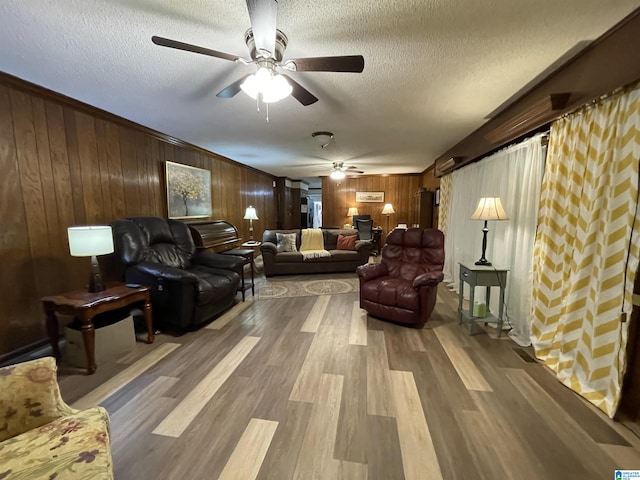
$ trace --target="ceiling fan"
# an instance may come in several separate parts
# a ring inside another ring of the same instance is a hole
[[[329,176],[335,180],[339,180],[344,179],[347,175],[356,174],[362,174],[365,172],[360,170],[355,166],[351,165],[344,165],[344,162],[332,162],[332,169]]]
[[[254,64],[258,67],[256,73],[243,76],[216,94],[221,98],[233,98],[241,89],[253,98],[266,103],[278,101],[290,94],[305,107],[319,101],[315,96],[285,73],[277,73],[278,69],[294,72],[299,71],[349,72],[360,73],[364,68],[364,58],[360,55],[294,58],[283,61],[283,55],[288,43],[286,35],[276,28],[277,10],[277,0],[246,0],[251,26],[245,33],[245,42],[250,52],[250,60],[226,53],[153,35],[151,40],[157,45],[201,54],[245,64]]]

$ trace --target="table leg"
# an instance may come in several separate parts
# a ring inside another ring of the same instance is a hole
[[[95,353],[95,329],[92,321],[92,317],[87,314],[82,316],[82,326],[81,328],[87,361],[87,368],[88,374],[92,374],[96,372]]]
[[[475,280],[474,278],[474,283],[470,283],[470,292],[469,315],[469,334],[472,334],[475,322],[476,321],[473,315],[474,302],[475,288]]]
[[[147,329],[147,338],[146,343],[149,344],[153,343],[155,338],[153,327],[152,318],[152,313],[151,304],[149,300],[145,300],[143,307],[143,311],[146,325]]]
[[[458,309],[459,317],[459,325],[462,324],[463,315],[462,312],[463,301],[464,289],[464,282],[462,276],[460,276],[459,287]]]
[[[255,290],[254,271],[254,258],[253,251],[250,257],[251,280],[252,296],[255,296]]]
[[[51,304],[45,302],[44,309],[46,317],[46,327],[51,347],[52,347],[54,357],[59,364],[61,357],[58,340],[59,340],[59,329],[58,320],[56,316],[55,312]]]
[[[241,288],[242,300],[244,303],[245,299],[245,292],[244,285],[245,281],[244,272],[244,267],[246,264],[246,262],[243,262],[240,272],[241,274]]]
[[[500,295],[499,302],[500,300],[498,319],[497,326],[498,330],[497,335],[498,339],[501,336],[503,323],[503,317],[504,301],[505,289],[501,284],[500,289]]]

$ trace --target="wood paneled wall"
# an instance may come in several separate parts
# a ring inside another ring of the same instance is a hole
[[[337,226],[341,227],[346,223],[351,223],[351,218],[347,217],[348,207],[357,207],[359,214],[369,214],[374,221],[374,226],[379,226],[383,228],[382,239],[387,235],[387,216],[380,214],[385,203],[391,203],[396,213],[389,217],[389,224],[391,229],[399,223],[410,223],[413,194],[422,186],[422,174],[408,174],[406,175],[370,176],[347,177],[338,183],[328,177],[322,177],[323,226]],[[355,195],[356,191],[361,192],[384,192],[384,203],[355,202]]]
[[[254,236],[261,239],[263,230],[276,224],[273,177],[203,150],[180,142],[102,111],[48,91],[1,75],[0,82],[0,360],[46,340],[43,316],[39,300],[42,296],[80,288],[87,284],[90,259],[70,257],[66,233],[67,226],[101,224],[127,216],[167,216],[163,162],[167,160],[210,170],[212,179],[213,219],[223,219],[235,225],[243,238],[248,239],[248,222],[242,219],[246,207],[251,204],[256,207],[260,220],[254,222]]]

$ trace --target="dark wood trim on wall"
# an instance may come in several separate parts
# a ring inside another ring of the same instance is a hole
[[[640,79],[640,62],[637,55],[640,50],[640,7],[577,54],[569,61],[548,75],[511,103],[496,110],[498,113],[481,127],[435,159],[435,164],[441,164],[451,158],[456,158],[455,169],[463,166],[499,148],[571,111],[619,88],[631,84]]]
[[[88,259],[70,257],[66,229],[73,225],[105,224],[119,218],[134,216],[167,216],[164,164],[167,160],[209,170],[212,182],[213,219],[223,219],[237,226],[241,238],[248,239],[249,222],[243,219],[245,207],[255,205],[260,220],[253,222],[255,236],[261,239],[263,230],[276,224],[274,177],[151,130],[111,114],[6,75],[0,75],[0,262],[0,305],[3,319],[0,323],[0,358],[6,359],[46,339],[42,309],[39,299],[44,296],[81,288],[86,285],[89,271]],[[107,263],[108,257],[100,257],[101,262]]]
[[[51,101],[70,107],[79,112],[85,113],[95,118],[100,118],[115,124],[133,129],[167,143],[197,151],[209,156],[214,155],[218,160],[230,162],[243,168],[251,170],[264,175],[266,173],[252,167],[241,164],[231,159],[189,143],[177,138],[136,123],[132,121],[62,94],[24,80],[6,73],[0,71],[0,84],[10,85],[18,90],[34,94]]]

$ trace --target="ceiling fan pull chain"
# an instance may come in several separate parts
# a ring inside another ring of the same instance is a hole
[[[267,103],[265,104],[266,112],[266,122],[269,123],[269,104]]]

